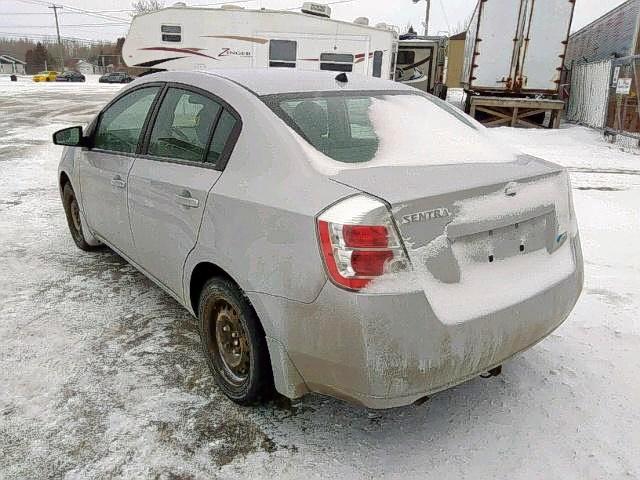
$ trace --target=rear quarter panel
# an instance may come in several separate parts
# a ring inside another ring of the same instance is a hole
[[[187,260],[185,267],[185,298],[189,298],[189,283],[194,267],[201,262],[210,262],[227,271],[244,291],[273,295],[308,303],[315,299],[327,279],[319,251],[314,218],[319,212],[342,197],[357,193],[355,189],[331,181],[324,175],[313,169],[292,131],[255,96],[230,82],[214,78],[208,88],[231,104],[242,117],[243,127],[235,148],[221,177],[209,194],[197,244]]]

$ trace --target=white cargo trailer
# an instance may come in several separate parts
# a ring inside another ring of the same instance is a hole
[[[461,82],[467,90],[484,94],[530,94],[554,96],[558,91],[574,8],[575,0],[479,0],[469,26],[465,46],[465,58]]]
[[[190,7],[180,4],[134,17],[123,47],[123,58],[128,66],[167,70],[198,70],[228,68],[295,68],[305,70],[324,70],[355,73],[382,78],[393,78],[398,39],[397,33],[387,26],[371,27],[363,17],[352,23],[329,19],[330,8],[321,4],[305,3],[301,12],[283,11],[262,9],[253,10],[227,5],[222,8],[206,8]]]

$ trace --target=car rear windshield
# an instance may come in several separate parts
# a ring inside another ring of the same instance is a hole
[[[281,118],[316,149],[332,159],[344,163],[363,163],[371,161],[381,156],[399,156],[415,151],[415,145],[435,140],[433,134],[435,129],[445,124],[454,129],[476,130],[477,126],[454,107],[438,98],[411,92],[393,92],[324,92],[312,94],[283,94],[264,96],[263,101]]]

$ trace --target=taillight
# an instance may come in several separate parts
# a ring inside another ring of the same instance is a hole
[[[386,205],[377,199],[362,194],[347,199],[331,207],[318,217],[318,229],[321,251],[326,268],[332,281],[339,286],[353,290],[361,290],[376,278],[388,273],[395,273],[409,269],[409,263]]]

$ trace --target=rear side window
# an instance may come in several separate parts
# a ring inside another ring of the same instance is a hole
[[[163,42],[172,42],[177,43],[181,42],[181,26],[175,25],[161,25],[161,29],[162,39]]]
[[[237,123],[236,118],[226,110],[224,110],[221,115],[213,135],[207,157],[206,162],[216,165],[220,161],[231,138]]]
[[[146,118],[160,87],[154,86],[136,90],[122,97],[112,104],[101,114],[94,138],[94,148],[126,153],[135,153]]]
[[[326,53],[322,53],[320,57],[320,70],[347,72],[352,72],[353,68],[354,56],[350,54]]]
[[[271,40],[269,46],[269,66],[274,67],[295,68],[296,66],[297,52],[297,42],[288,40]]]
[[[194,92],[177,88],[169,88],[160,108],[151,134],[148,153],[155,156],[197,162],[203,161],[210,136],[222,108],[218,103],[209,98]]]

